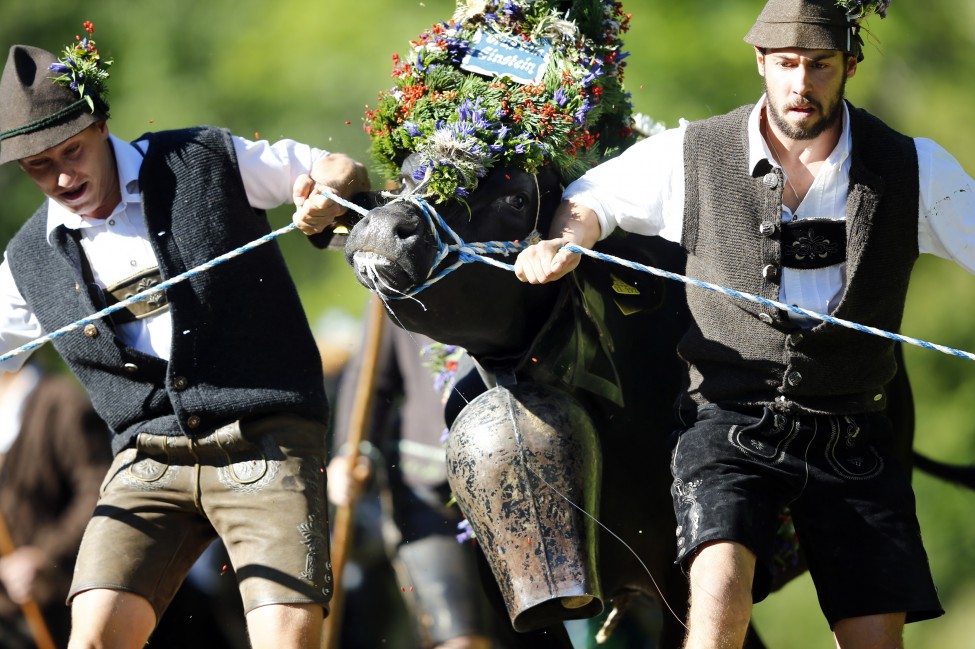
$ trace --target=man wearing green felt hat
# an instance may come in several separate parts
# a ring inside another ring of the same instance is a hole
[[[673,450],[673,496],[678,525],[677,560],[688,572],[692,589],[687,647],[741,647],[754,603],[767,596],[774,572],[774,540],[781,510],[788,507],[824,613],[839,648],[902,647],[903,624],[942,615],[920,534],[908,468],[892,447],[890,412],[902,405],[888,391],[898,366],[894,340],[816,318],[820,314],[892,333],[900,328],[912,266],[921,252],[948,258],[975,274],[975,182],[946,150],[931,140],[904,136],[844,99],[844,88],[863,59],[865,18],[887,16],[888,0],[769,0],[744,40],[752,46],[765,92],[756,104],[656,134],[592,170],[567,187],[548,239],[523,251],[515,264],[519,278],[536,284],[559,279],[578,265],[580,255],[559,249],[570,242],[588,248],[617,228],[679,242],[688,253],[687,276],[777,303],[744,300],[692,287],[686,294],[694,321],[677,348],[687,367],[687,387],[679,405],[682,425]]]
[[[236,571],[253,647],[317,648],[332,589],[325,496],[325,434],[328,411],[320,358],[295,288],[276,243],[269,243],[54,339],[53,345],[87,390],[100,417],[110,426],[115,457],[81,546],[69,598],[72,609],[71,647],[143,647],[194,561],[217,536],[223,540]],[[0,163],[16,161],[47,198],[10,242],[0,272],[0,372],[18,369],[29,355],[20,349],[43,334],[56,331],[268,234],[266,210],[293,201],[297,207],[294,220],[307,233],[320,231],[346,209],[315,192],[316,183],[343,197],[369,187],[363,167],[349,158],[289,140],[252,142],[212,126],[148,133],[129,143],[109,134],[105,87],[109,64],[90,37],[95,27],[85,22],[86,35],[65,48],[60,57],[33,46],[12,45],[0,81]]]

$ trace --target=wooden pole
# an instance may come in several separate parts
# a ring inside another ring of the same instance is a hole
[[[369,424],[369,416],[374,389],[381,337],[386,319],[385,308],[378,296],[372,295],[367,311],[367,335],[362,352],[362,362],[355,390],[355,396],[350,417],[347,444],[349,448],[348,465],[350,471],[355,469],[359,456],[359,448]],[[330,552],[334,585],[329,614],[324,620],[322,648],[327,649],[336,649],[339,645],[344,604],[343,569],[353,540],[355,500],[346,505],[337,507],[332,525],[332,538]]]
[[[31,598],[20,605],[27,622],[35,643],[38,649],[56,649],[55,645],[38,606]],[[16,549],[3,516],[0,514],[0,556],[8,556]]]

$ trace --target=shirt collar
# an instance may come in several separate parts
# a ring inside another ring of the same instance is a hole
[[[750,113],[748,119],[748,167],[755,175],[757,166],[765,161],[778,167],[761,131],[761,115],[767,100],[767,95],[763,94]],[[842,120],[843,126],[841,135],[837,144],[826,161],[831,164],[841,164],[849,157],[852,146],[848,103],[844,100],[842,104]]]
[[[117,209],[124,209],[124,204],[140,202],[139,174],[143,158],[142,152],[133,145],[112,135],[108,135],[114,150],[120,185],[120,190],[122,201]],[[56,228],[62,225],[69,229],[80,229],[99,224],[104,219],[90,219],[71,212],[56,201],[48,199],[48,210],[46,231],[48,243],[53,243],[53,233]]]

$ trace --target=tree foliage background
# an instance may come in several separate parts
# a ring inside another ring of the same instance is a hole
[[[131,140],[145,131],[205,124],[224,126],[245,137],[274,139],[290,137],[367,160],[368,139],[361,129],[363,111],[390,82],[391,54],[407,52],[407,42],[435,21],[450,19],[454,0],[366,0],[362,2],[289,0],[171,0],[164,2],[49,0],[2,0],[0,7],[0,48],[23,42],[56,51],[80,33],[83,20],[94,21],[98,46],[116,60],[109,83],[113,134]],[[871,19],[865,60],[848,87],[848,97],[906,134],[933,138],[950,150],[970,173],[975,173],[975,126],[971,118],[975,96],[975,3],[950,0],[894,1],[887,20]],[[764,0],[680,0],[624,0],[624,7],[633,14],[626,81],[635,109],[673,127],[680,118],[701,119],[756,100],[762,90],[752,53],[742,40]],[[919,514],[931,563],[948,614],[940,619],[907,627],[908,646],[955,648],[971,646],[975,625],[967,611],[975,610],[975,495],[916,473]],[[905,351],[917,402],[917,447],[928,455],[958,462],[975,462],[975,433],[971,405],[975,390],[975,363],[911,346]],[[903,334],[970,351],[975,350],[975,332],[966,319],[975,300],[975,279],[951,263],[923,257],[915,270]],[[317,252],[296,232],[280,238],[313,325],[330,309],[342,308],[358,316],[367,298],[337,251]],[[756,622],[770,647],[832,647],[808,578],[800,579],[756,608]],[[39,203],[39,194],[13,163],[0,168],[0,244],[4,244]],[[283,207],[270,215],[276,227],[287,223],[291,213]],[[850,543],[840,528],[836,540]]]

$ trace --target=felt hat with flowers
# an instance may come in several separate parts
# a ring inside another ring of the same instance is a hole
[[[891,0],[769,0],[744,39],[747,43],[760,48],[775,49],[783,48],[828,49],[838,50],[856,57],[859,62],[863,60],[862,20],[874,13],[884,19]]]
[[[420,158],[413,174],[421,193],[445,200],[466,196],[476,188],[478,180],[496,166],[510,166],[534,173],[548,166],[566,183],[633,141],[631,106],[622,85],[625,56],[620,39],[630,23],[619,1],[603,0],[459,0],[452,19],[434,25],[411,42],[408,55],[393,54],[393,88],[380,93],[377,107],[366,112],[365,130],[372,137],[371,154],[388,178],[399,178],[401,164],[413,153]]]
[[[108,117],[109,107],[105,100],[105,82],[109,76],[106,69],[112,62],[101,57],[92,38],[94,26],[87,21],[83,24],[88,36],[75,36],[75,42],[66,46],[60,59],[44,49],[25,45],[14,45],[10,49],[0,82],[0,164],[38,154],[74,136],[92,124]]]

